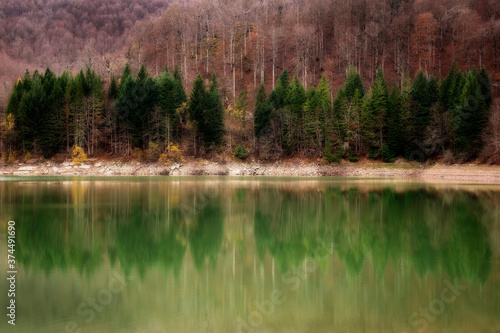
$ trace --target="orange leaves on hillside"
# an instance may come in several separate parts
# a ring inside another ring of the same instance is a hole
[[[435,43],[437,35],[437,28],[438,24],[432,13],[427,12],[419,15],[416,21],[414,38],[415,40],[415,50],[418,58],[419,68],[422,70],[427,72],[432,69],[435,46]]]

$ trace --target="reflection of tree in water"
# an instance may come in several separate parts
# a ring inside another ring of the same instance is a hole
[[[81,234],[90,234],[92,226],[87,224],[83,226],[75,220],[77,213],[66,204],[66,197],[59,192],[44,189],[22,193],[18,197],[14,197],[12,202],[15,206],[13,215],[16,222],[16,249],[15,255],[19,264],[48,273],[55,269],[66,269],[75,268],[81,273],[91,274],[102,263],[102,243],[92,243],[91,237],[81,237]]]
[[[332,248],[350,276],[358,276],[367,262],[371,264],[377,277],[383,277],[389,262],[398,270],[402,262],[410,264],[417,277],[445,273],[452,279],[465,279],[471,282],[486,282],[492,268],[492,252],[486,227],[483,222],[490,214],[484,199],[476,195],[455,191],[442,192],[419,190],[396,192],[391,189],[366,192],[329,187],[316,191],[288,191],[264,187],[250,194],[243,191],[236,193],[240,201],[255,201],[254,228],[256,254],[262,262],[268,252],[273,257],[279,270],[284,273],[302,263],[306,257],[316,257],[318,249],[329,252]],[[154,192],[113,193],[116,197],[110,205],[99,205],[99,197],[78,202],[69,204],[69,193],[41,187],[24,191],[13,192],[8,204],[12,206],[12,216],[16,221],[16,257],[21,265],[49,272],[55,269],[73,269],[90,274],[101,264],[106,254],[113,265],[120,265],[126,273],[136,269],[143,275],[151,264],[160,265],[167,272],[178,273],[184,262],[188,242],[195,267],[199,270],[208,262],[214,268],[223,244],[224,225],[223,202],[216,200],[207,201],[192,217],[190,227],[185,224],[181,211],[174,205],[166,207],[164,198],[160,199]]]
[[[189,241],[190,249],[196,269],[200,270],[203,266],[206,259],[214,268],[216,265],[218,256],[222,246],[224,227],[224,221],[221,203],[210,202],[197,213],[195,215],[193,223],[189,230]]]
[[[441,249],[441,257],[446,271],[451,278],[458,279],[466,279],[473,282],[481,282],[483,283],[487,281],[492,267],[491,258],[492,254],[489,242],[487,242],[487,232],[485,227],[481,224],[480,217],[477,211],[481,209],[475,201],[472,206],[470,199],[466,200],[462,199],[455,202],[454,218],[455,222],[450,236]]]
[[[254,230],[256,250],[259,258],[263,262],[267,250],[274,259],[281,273],[286,273],[290,269],[296,268],[307,257],[317,257],[324,254],[324,244],[330,242],[331,236],[331,231],[324,222],[323,213],[319,210],[315,195],[306,194],[302,196],[297,196],[293,194],[273,191],[262,191],[260,202],[262,206],[258,205],[254,215]],[[272,205],[266,208],[267,203]]]
[[[362,193],[355,190],[343,191],[339,188],[328,188],[323,191],[309,194],[273,192],[264,196],[254,215],[254,228],[257,256],[263,261],[267,250],[276,261],[282,273],[299,265],[306,256],[314,256],[304,245],[314,243],[317,239],[317,231],[321,230],[322,240],[331,242],[337,256],[344,264],[347,272],[352,276],[359,275],[367,258],[370,257],[375,274],[379,278],[383,277],[390,258],[396,268],[402,260],[411,263],[413,270],[419,277],[443,271],[451,278],[468,280],[472,282],[485,282],[488,278],[491,267],[491,250],[486,229],[481,223],[485,211],[477,197],[459,192],[443,198],[439,193],[422,190],[416,190],[399,193],[391,189]],[[279,208],[266,207],[265,201],[279,203]],[[321,202],[321,206],[311,209],[307,202]]]
[[[137,269],[140,275],[144,276],[147,268],[156,263],[159,263],[164,268],[166,272],[173,271],[177,274],[181,266],[186,247],[185,237],[182,223],[180,217],[180,212],[176,209],[171,211],[168,217],[165,209],[157,209],[154,214],[144,208],[145,204],[134,204],[128,213],[117,216],[118,224],[116,230],[116,242],[115,246],[116,256],[125,273],[128,274],[133,268]],[[160,224],[156,223],[160,220]]]

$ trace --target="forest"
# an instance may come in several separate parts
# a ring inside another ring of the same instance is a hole
[[[6,126],[3,140],[11,160],[16,152],[31,154],[42,154],[46,159],[75,147],[82,147],[87,154],[96,156],[105,151],[115,156],[133,156],[153,161],[160,159],[161,154],[171,154],[172,148],[186,155],[198,157],[213,157],[228,151],[238,158],[245,159],[250,153],[264,161],[291,156],[322,158],[326,162],[340,162],[343,157],[355,162],[366,156],[392,163],[397,156],[418,161],[441,154],[451,154],[448,158],[466,161],[478,156],[484,146],[482,133],[487,123],[492,102],[491,82],[485,69],[462,72],[454,62],[451,69],[443,80],[419,72],[412,81],[408,76],[400,89],[397,84],[388,87],[382,68],[377,71],[376,78],[368,93],[359,74],[352,65],[343,85],[332,100],[328,79],[323,76],[317,87],[310,85],[308,90],[296,75],[293,80],[285,69],[278,78],[275,89],[267,96],[265,85],[260,85],[255,102],[252,122],[248,123],[248,112],[250,108],[245,92],[240,93],[233,106],[225,108],[215,73],[207,84],[200,74],[194,80],[190,95],[186,95],[182,77],[178,68],[171,73],[166,68],[159,76],[151,77],[143,65],[135,77],[127,65],[118,81],[113,75],[108,89],[103,88],[103,79],[90,69],[80,71],[74,78],[68,71],[57,77],[49,68],[43,74],[26,72],[25,77],[16,84],[7,107]],[[224,125],[230,122],[234,125],[230,128]]]
[[[48,158],[62,154],[69,156],[74,146],[80,147],[90,156],[134,157],[153,161],[174,151],[184,156],[223,159],[230,157],[270,160],[293,157],[337,162],[344,158],[353,161],[366,157],[390,162],[399,157],[421,161],[431,158],[462,162],[475,159],[489,163],[500,163],[500,109],[498,100],[500,73],[498,50],[500,43],[500,4],[495,1],[374,0],[322,1],[313,0],[224,1],[192,0],[150,5],[164,12],[160,15],[128,6],[133,24],[126,32],[109,16],[110,24],[97,24],[80,37],[102,36],[99,29],[108,26],[109,35],[127,39],[117,57],[117,47],[106,51],[107,41],[89,43],[75,55],[45,56],[46,52],[36,53],[45,59],[35,59],[14,49],[15,42],[3,43],[0,50],[27,63],[36,63],[38,70],[20,74],[1,112],[0,149],[4,161],[33,155]],[[14,5],[5,7],[2,15],[7,18],[37,10]],[[61,63],[74,63],[78,57],[81,71],[65,70]],[[44,6],[54,13],[73,7]],[[56,68],[54,72],[41,69],[48,66]]]

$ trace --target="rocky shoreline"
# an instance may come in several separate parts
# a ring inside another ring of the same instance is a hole
[[[500,183],[500,166],[496,165],[461,164],[457,165],[447,165],[438,163],[430,164],[423,164],[408,162],[402,160],[389,164],[373,161],[362,161],[354,163],[344,161],[340,164],[328,165],[317,162],[295,161],[283,161],[271,163],[253,162],[216,162],[204,160],[196,160],[166,165],[159,163],[150,163],[135,161],[128,161],[91,160],[75,166],[71,161],[58,162],[49,161],[37,162],[16,163],[9,165],[0,165],[0,175],[29,176],[169,176],[198,176],[205,175],[228,176],[264,176],[341,177],[384,178],[410,178],[414,179],[485,183]]]

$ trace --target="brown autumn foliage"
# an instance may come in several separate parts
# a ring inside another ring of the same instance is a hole
[[[15,80],[23,75],[26,69],[50,67],[57,72],[67,69],[73,70],[90,66],[107,80],[113,72],[119,75],[125,62],[129,62],[134,72],[144,63],[151,74],[159,74],[165,66],[171,69],[175,66],[180,66],[186,88],[190,86],[196,74],[217,73],[225,106],[229,107],[242,90],[247,91],[249,110],[252,110],[256,91],[261,81],[265,83],[268,92],[274,87],[277,77],[285,67],[307,85],[316,84],[322,75],[327,76],[335,92],[343,82],[348,67],[353,63],[367,85],[373,82],[377,67],[383,67],[389,84],[393,82],[402,83],[406,73],[413,77],[419,69],[444,77],[449,70],[452,60],[456,59],[462,70],[484,66],[492,76],[494,97],[499,97],[500,71],[500,0],[219,0],[91,0],[3,0],[0,9],[0,116],[4,110],[8,95]],[[237,131],[239,123],[234,121],[233,132]],[[250,122],[246,132],[251,132]]]
[[[252,92],[262,80],[271,89],[282,69],[286,68],[306,84],[316,84],[322,74],[334,82],[336,89],[342,82],[349,64],[354,64],[367,82],[371,82],[378,67],[383,67],[388,81],[401,82],[408,71],[412,77],[420,68],[434,75],[446,76],[453,59],[457,59],[462,69],[485,66],[497,85],[500,74],[500,3],[495,0],[472,1],[468,0],[349,0],[310,0],[226,1],[195,0],[174,2],[164,12],[161,18],[138,24],[128,45],[140,51],[129,53],[129,60],[137,67],[139,63],[145,63],[151,73],[157,73],[164,67],[180,66],[187,82],[191,82],[198,72],[206,73],[217,72],[229,97],[234,99],[250,82]]]
[[[21,0],[2,0],[0,7],[0,116],[4,109],[13,84],[18,77],[23,77],[25,70],[44,69],[49,67],[59,73],[67,69],[77,71],[81,68],[91,64],[105,78],[109,71],[116,71],[124,61],[120,59],[129,37],[130,33],[137,21],[154,17],[163,11],[171,0]]]

